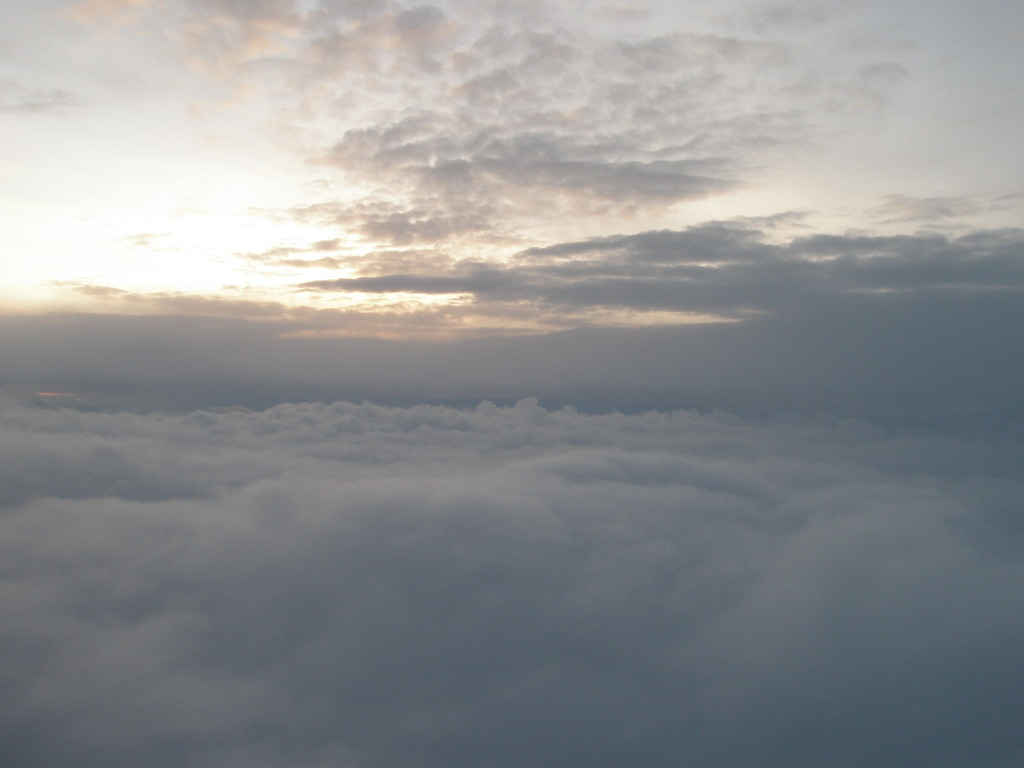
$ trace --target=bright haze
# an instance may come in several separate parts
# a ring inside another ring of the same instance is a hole
[[[1024,6],[1016,0],[875,2],[584,2],[580,0],[43,0],[0,3],[0,567],[0,762],[6,765],[189,768],[537,768],[647,766],[655,768],[1015,768],[1024,762],[1024,193]]]

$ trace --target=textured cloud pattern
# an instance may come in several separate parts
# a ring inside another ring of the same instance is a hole
[[[1024,444],[1013,440],[979,442],[837,420],[745,421],[729,415],[688,412],[586,415],[568,409],[548,411],[529,400],[510,406],[386,408],[352,403],[281,405],[269,410],[138,415],[2,406],[0,640],[3,644],[0,749],[4,764],[102,766],[555,766],[900,766],[1009,768],[1024,756],[1019,724],[1024,713],[1024,559],[1021,554]]]

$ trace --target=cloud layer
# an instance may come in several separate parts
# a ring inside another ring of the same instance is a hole
[[[306,283],[297,292],[326,296],[356,292],[371,305],[361,310],[299,310],[276,304],[106,291],[106,305],[133,315],[59,314],[0,318],[0,336],[7,364],[0,374],[0,386],[21,393],[50,391],[74,393],[104,407],[187,408],[240,405],[262,408],[282,401],[364,399],[387,404],[509,402],[536,395],[546,404],[571,404],[583,410],[717,408],[748,415],[823,411],[873,420],[1006,428],[1023,423],[1024,355],[1017,329],[1024,327],[1024,240],[1019,230],[980,231],[957,237],[928,233],[900,236],[814,235],[778,242],[767,228],[748,222],[719,222],[689,228],[584,240],[525,250],[505,265],[437,259],[425,270],[423,253],[380,253],[362,276]],[[434,293],[452,301],[433,307],[416,302]],[[383,332],[418,340],[389,340],[367,336]],[[720,321],[680,325],[695,317]]]
[[[267,411],[148,416],[31,409],[3,403],[0,632],[4,643],[0,754],[19,766],[292,766],[649,765],[874,766],[1010,768],[1021,760],[1024,689],[1020,501],[1024,447],[1017,441],[990,444],[880,430],[853,421],[747,423],[734,417],[687,412],[586,416],[525,401],[512,408],[390,408],[342,403],[279,406]]]
[[[925,233],[898,236],[810,235],[779,244],[771,242],[766,231],[742,222],[714,222],[679,231],[657,231],[531,248],[518,254],[508,266],[469,260],[419,273],[383,274],[304,283],[306,290],[378,293],[467,294],[477,303],[508,301],[536,305],[538,316],[598,308],[702,314],[738,318],[753,313],[784,313],[857,294],[914,294],[947,293],[954,300],[963,295],[983,291],[998,296],[1020,296],[1024,286],[1024,232],[1017,230],[971,233],[957,238]]]
[[[646,766],[653,768],[1018,768],[1024,758],[1024,530],[1020,516],[1024,487],[1024,233],[1017,228],[1019,161],[999,149],[1016,141],[1019,12],[1008,3],[735,5],[667,2],[625,6],[570,0],[180,0],[48,0],[4,9],[0,106],[11,148],[9,297],[35,309],[1,314],[0,487],[0,765],[99,768],[538,768]]]

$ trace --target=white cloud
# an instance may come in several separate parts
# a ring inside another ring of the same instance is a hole
[[[1021,757],[1021,602],[1024,580],[1019,513],[1024,446],[891,431],[844,421],[764,422],[690,412],[588,415],[523,402],[513,408],[390,408],[342,403],[279,406],[267,411],[148,416],[2,407],[4,452],[25,463],[0,462],[6,505],[0,521],[5,692],[0,700],[4,761],[28,767],[47,765],[264,766],[621,765],[631,759],[649,765],[874,766],[1008,766]]]

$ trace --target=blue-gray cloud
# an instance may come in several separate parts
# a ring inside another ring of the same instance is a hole
[[[548,308],[612,307],[639,310],[669,310],[739,317],[752,312],[784,312],[860,293],[915,293],[944,292],[954,295],[984,291],[1020,297],[1024,287],[1024,235],[1020,230],[976,232],[958,237],[924,234],[895,236],[809,235],[781,245],[771,243],[761,230],[738,224],[712,224],[676,231],[653,232],[589,240],[529,249],[506,267],[467,260],[428,274],[385,274],[304,283],[305,290],[381,293],[468,294],[480,302],[497,300],[534,302]]]
[[[268,411],[146,416],[22,408],[2,402],[0,546],[4,570],[0,633],[5,648],[0,713],[0,757],[17,766],[327,766],[618,766],[634,760],[653,766],[808,768],[816,765],[1007,768],[1022,757],[1024,656],[1019,643],[1024,579],[1019,508],[1024,447],[1016,440],[988,444],[837,421],[748,423],[734,417],[687,412],[589,416],[525,402],[513,407],[393,409],[344,403],[279,406]]]
[[[277,304],[115,294],[106,299],[135,312],[160,310],[164,315],[51,315],[0,318],[0,339],[6,354],[0,385],[17,392],[48,391],[79,393],[105,406],[176,408],[240,405],[262,407],[289,400],[367,399],[385,403],[506,401],[536,395],[547,403],[570,404],[589,410],[664,408],[720,408],[742,414],[829,412],[886,421],[1010,428],[1024,417],[1019,393],[1024,385],[1024,351],[1015,331],[1024,325],[1020,232],[979,232],[957,238],[932,235],[885,237],[811,235],[779,245],[746,226],[709,225],[685,230],[582,241],[526,251],[506,266],[436,258],[433,273],[389,272],[310,285],[307,290],[468,294],[471,300],[403,313],[290,310]],[[735,321],[641,328],[610,327],[603,319],[617,309],[645,319],[652,310],[714,314]],[[362,336],[382,329],[434,333],[433,340],[387,340]],[[379,266],[413,268],[422,254],[381,253]],[[518,323],[534,329],[570,329],[516,337],[489,331]]]

